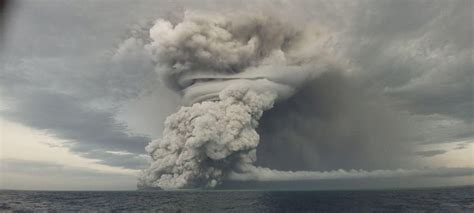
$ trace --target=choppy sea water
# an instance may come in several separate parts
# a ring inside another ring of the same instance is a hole
[[[356,191],[126,191],[122,192],[74,191],[0,191],[0,212],[20,211],[49,212],[79,211],[84,212],[134,211],[157,212],[474,212],[474,186],[464,187],[429,189]]]

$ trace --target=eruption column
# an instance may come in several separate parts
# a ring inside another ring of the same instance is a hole
[[[294,94],[303,83],[314,78],[326,70],[329,64],[323,54],[317,48],[308,50],[308,40],[313,44],[318,44],[315,34],[295,29],[273,17],[257,14],[240,13],[224,15],[215,15],[186,12],[182,22],[176,25],[164,20],[158,20],[150,31],[151,42],[147,47],[157,64],[157,71],[168,86],[181,94],[186,105],[166,119],[163,138],[151,142],[146,148],[152,159],[150,167],[144,170],[139,183],[143,187],[159,187],[165,189],[205,187],[214,187],[232,174],[249,172],[256,160],[256,149],[260,139],[256,129],[263,112],[271,108],[275,102],[284,100]]]
[[[156,69],[165,84],[182,95],[185,106],[167,118],[162,138],[152,141],[146,148],[152,159],[150,167],[144,170],[140,178],[139,187],[159,187],[165,189],[213,187],[228,179],[236,181],[277,181],[404,177],[427,176],[472,175],[473,169],[451,168],[413,170],[377,170],[373,171],[355,170],[338,170],[325,172],[311,171],[280,171],[255,166],[259,136],[256,130],[258,122],[264,111],[270,109],[275,102],[283,101],[297,92],[301,86],[325,72],[340,67],[323,51],[330,38],[328,34],[306,27],[302,30],[292,26],[300,27],[301,23],[292,24],[284,22],[275,17],[257,13],[233,13],[224,15],[186,12],[181,23],[175,24],[160,18],[150,30],[151,43],[146,46],[156,63]]]

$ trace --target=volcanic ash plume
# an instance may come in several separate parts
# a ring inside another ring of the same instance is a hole
[[[151,42],[146,48],[156,63],[156,69],[165,84],[182,95],[185,106],[167,118],[162,138],[153,141],[145,148],[152,160],[150,167],[144,170],[139,181],[139,187],[158,187],[166,189],[213,187],[225,180],[244,181],[275,181],[376,178],[428,176],[471,175],[472,169],[455,168],[410,170],[383,170],[367,171],[363,170],[305,171],[281,171],[254,166],[257,159],[256,152],[260,137],[256,131],[258,122],[264,111],[270,109],[275,102],[283,101],[291,96],[308,81],[312,80],[329,70],[341,70],[330,56],[322,50],[335,46],[329,35],[308,27],[303,30],[295,27],[302,25],[283,22],[275,17],[259,14],[238,13],[222,15],[186,12],[181,22],[176,24],[161,19],[157,21],[150,31]]]
[[[175,25],[165,20],[158,20],[150,31],[151,42],[147,47],[157,64],[157,71],[168,86],[181,94],[186,105],[166,119],[163,138],[151,142],[146,148],[153,161],[148,169],[144,170],[139,183],[140,187],[158,187],[166,189],[205,187],[214,187],[234,172],[245,173],[250,168],[254,168],[253,164],[256,160],[256,150],[260,138],[256,130],[259,119],[264,111],[272,107],[275,102],[284,100],[296,92],[300,86],[327,70],[331,63],[317,46],[324,45],[324,35],[315,31],[299,30],[272,17],[259,14],[244,14],[212,15],[186,12],[182,22]]]

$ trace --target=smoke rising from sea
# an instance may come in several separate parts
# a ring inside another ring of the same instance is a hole
[[[342,72],[342,62],[328,52],[326,47],[331,41],[331,33],[314,27],[300,27],[268,14],[238,12],[226,14],[204,13],[186,11],[181,21],[176,23],[162,19],[157,20],[150,30],[151,42],[145,47],[156,63],[156,70],[165,84],[173,90],[181,94],[184,106],[166,119],[163,137],[152,142],[145,148],[152,160],[149,167],[142,172],[139,181],[139,187],[158,187],[166,189],[214,187],[226,180],[244,181],[248,180],[269,181],[311,180],[361,178],[382,178],[431,175],[439,174],[439,170],[337,170],[325,172],[313,171],[281,171],[254,165],[257,161],[257,149],[260,142],[260,136],[256,130],[263,112],[272,108],[274,104],[284,102],[295,94],[309,82],[315,80],[329,72]],[[271,141],[267,141],[267,146],[271,146]]]
[[[256,128],[263,111],[271,108],[275,102],[284,100],[291,96],[306,82],[315,78],[333,66],[325,53],[318,48],[309,50],[307,43],[312,43],[312,47],[319,42],[324,42],[324,35],[315,31],[297,29],[275,17],[262,14],[237,13],[225,15],[186,12],[182,22],[175,25],[165,20],[158,19],[150,31],[151,43],[147,47],[157,64],[157,71],[168,86],[182,94],[185,107],[167,118],[163,138],[151,142],[146,149],[153,160],[150,167],[143,172],[139,185],[157,187],[166,189],[204,187],[213,187],[219,184],[232,172],[243,172],[256,161],[256,149],[260,140]]]

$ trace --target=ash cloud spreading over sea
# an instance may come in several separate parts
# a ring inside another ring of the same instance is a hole
[[[93,160],[99,164],[137,172],[150,166],[157,167],[166,155],[167,168],[147,169],[140,181],[141,185],[156,186],[160,177],[183,177],[186,187],[203,187],[215,185],[220,188],[269,186],[273,187],[334,188],[333,182],[346,182],[348,187],[357,186],[362,182],[372,185],[379,181],[391,181],[397,186],[418,186],[399,172],[390,179],[367,178],[354,175],[382,171],[424,171],[422,176],[409,172],[419,184],[430,185],[472,184],[473,180],[471,152],[474,147],[472,79],[473,55],[472,0],[394,1],[366,0],[304,0],[296,2],[284,0],[232,1],[149,1],[44,1],[26,0],[12,4],[5,16],[3,45],[0,51],[0,116],[9,128],[10,122],[47,133],[72,154]],[[159,144],[177,144],[175,153],[160,147],[153,157],[143,149],[152,139],[159,139],[147,151],[159,148]],[[108,181],[119,189],[136,187],[136,178],[129,176],[128,185],[114,179]],[[18,140],[5,140],[7,155],[16,157]],[[184,149],[185,139],[198,133],[198,129],[212,129]],[[242,135],[256,137],[240,148]],[[335,178],[323,172],[349,178],[343,181],[321,180]],[[226,131],[225,125],[237,129],[245,125],[244,131]],[[441,177],[428,171],[438,171],[454,174]],[[195,133],[187,133],[170,126],[175,124]],[[75,186],[77,180],[65,176],[64,180]],[[165,126],[165,117],[179,111]],[[25,173],[32,183],[39,183],[37,178]],[[239,159],[241,155],[254,161],[249,163]],[[16,175],[19,171],[10,170],[4,175]],[[182,114],[195,115],[200,119],[190,119]],[[181,143],[170,142],[177,135]],[[23,187],[18,178],[9,178]],[[103,180],[99,179],[96,185],[101,189]],[[222,141],[230,144],[221,149]],[[201,142],[206,137],[212,142]],[[194,109],[193,104],[202,105]],[[184,127],[181,122],[191,124]]]
[[[149,31],[151,42],[144,47],[155,62],[157,72],[168,87],[181,94],[184,106],[166,119],[163,137],[152,141],[145,149],[151,157],[150,166],[143,171],[139,179],[139,187],[157,187],[165,189],[194,188],[213,188],[227,180],[244,181],[248,180],[267,181],[309,180],[360,178],[376,178],[436,175],[453,172],[449,169],[439,170],[426,169],[416,170],[345,170],[341,169],[324,172],[314,171],[282,171],[257,165],[257,149],[261,140],[258,131],[259,121],[265,111],[278,104],[288,107],[287,101],[300,90],[306,87],[308,82],[316,82],[326,79],[328,75],[344,76],[346,71],[344,62],[331,53],[334,45],[330,32],[314,26],[302,27],[271,14],[265,13],[234,12],[225,14],[186,11],[180,21],[157,20]],[[461,168],[459,176],[472,174],[472,170],[466,171]],[[269,140],[266,146],[273,146]]]

